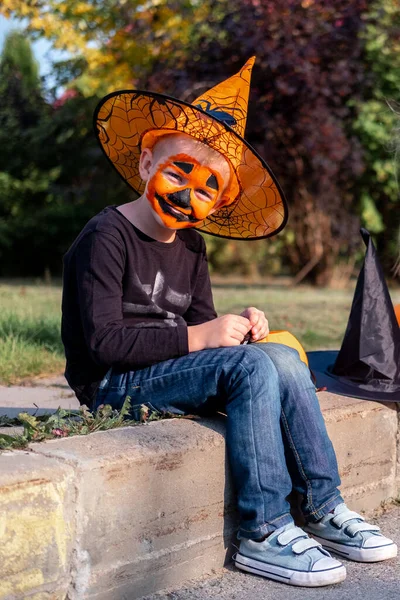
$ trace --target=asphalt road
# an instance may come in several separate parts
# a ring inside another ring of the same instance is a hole
[[[177,590],[171,590],[147,596],[141,600],[157,600],[161,598],[173,600],[301,600],[400,600],[400,558],[393,559],[379,563],[363,564],[343,560],[347,570],[347,578],[343,583],[328,587],[310,589],[290,586],[253,575],[244,573],[230,566],[213,578],[199,580]],[[380,526],[383,533],[395,541],[400,548],[400,506],[393,505],[377,518],[368,519]]]

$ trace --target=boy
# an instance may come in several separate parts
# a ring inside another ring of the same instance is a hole
[[[263,312],[251,306],[238,315],[217,317],[213,305],[204,241],[192,227],[227,237],[268,237],[282,228],[287,217],[283,196],[268,167],[243,140],[251,66],[254,61],[250,59],[240,73],[197,99],[193,105],[145,92],[115,92],[103,100],[96,115],[100,141],[107,156],[127,182],[141,194],[138,199],[118,207],[108,207],[88,223],[65,256],[62,331],[67,360],[66,376],[81,402],[93,408],[106,403],[118,409],[129,394],[135,411],[143,404],[156,411],[205,414],[224,407],[227,417],[227,449],[238,499],[240,549],[234,562],[239,568],[294,585],[319,586],[343,581],[347,570],[301,528],[295,527],[286,498],[293,487],[304,496],[302,509],[308,525],[306,529],[328,547],[349,558],[362,561],[383,560],[396,555],[396,545],[346,507],[338,489],[340,483],[333,447],[328,437],[309,372],[296,351],[280,344],[243,344],[260,340],[268,334],[268,322]]]

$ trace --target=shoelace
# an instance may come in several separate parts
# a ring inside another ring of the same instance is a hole
[[[287,530],[280,534],[277,538],[277,543],[282,546],[286,546],[294,542],[291,548],[294,553],[299,555],[303,553],[312,548],[322,548],[321,544],[310,538],[308,536],[303,530],[297,527],[294,527]]]
[[[356,519],[360,520],[361,522],[352,523],[346,526],[346,530],[349,535],[353,537],[359,532],[366,531],[380,531],[380,527],[370,524],[366,523],[363,517],[357,513],[349,510],[346,510],[330,519],[333,524],[339,528],[349,521]]]

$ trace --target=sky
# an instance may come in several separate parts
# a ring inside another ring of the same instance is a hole
[[[65,53],[57,50],[51,50],[51,44],[46,39],[42,38],[32,43],[32,47],[35,57],[39,63],[40,75],[45,76],[51,74],[51,61],[56,59],[65,58]],[[0,15],[0,54],[2,49],[6,35],[13,29],[23,29],[23,27],[19,21],[7,19]],[[48,79],[46,87],[51,87],[53,83],[51,76]]]

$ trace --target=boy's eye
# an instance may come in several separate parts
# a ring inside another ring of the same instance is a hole
[[[197,189],[196,192],[205,199],[210,200],[211,200],[211,195],[206,191],[202,189]]]
[[[167,171],[167,175],[172,178],[177,182],[181,183],[183,181],[181,176],[177,173],[175,172]]]

